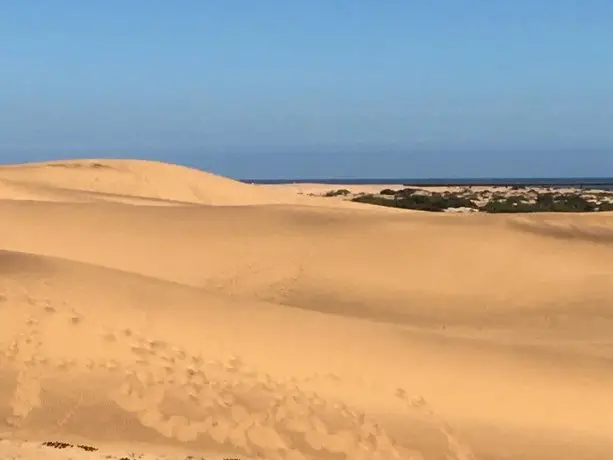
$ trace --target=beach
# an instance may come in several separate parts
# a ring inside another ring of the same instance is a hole
[[[613,219],[610,213],[574,214],[462,215],[401,210],[318,196],[343,187],[355,193],[375,193],[389,186],[312,184],[252,185],[183,166],[148,161],[99,159],[0,166],[0,458],[47,458],[240,459],[609,460],[613,459]],[[73,444],[62,449],[41,444],[49,440]]]

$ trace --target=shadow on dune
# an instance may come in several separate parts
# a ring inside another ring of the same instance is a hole
[[[538,235],[560,239],[571,240],[576,240],[600,244],[613,244],[613,228],[608,227],[601,225],[591,225],[586,223],[578,224],[570,221],[560,222],[519,218],[508,221],[508,225],[513,228],[522,231]]]
[[[35,276],[53,273],[55,267],[45,259],[33,254],[22,252],[0,250],[0,275],[5,276],[24,274],[31,276]]]

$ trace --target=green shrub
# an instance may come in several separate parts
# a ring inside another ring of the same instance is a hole
[[[510,197],[505,200],[492,200],[480,209],[483,211],[492,213],[517,212],[592,212],[596,210],[598,206],[596,204],[589,202],[579,195],[571,193],[557,194],[546,192],[548,193],[539,194],[535,203],[529,203],[521,200],[520,197]]]
[[[363,195],[353,198],[353,201],[384,206],[435,212],[440,212],[450,208],[461,208],[478,209],[483,212],[492,213],[520,213],[543,212],[580,212],[613,211],[613,203],[605,202],[605,195],[597,197],[598,203],[590,202],[578,193],[556,193],[549,191],[540,193],[535,197],[535,201],[529,201],[528,197],[517,195],[508,196],[496,191],[485,205],[479,206],[468,196],[451,192],[439,193],[416,193],[419,189],[406,188],[392,193],[385,193],[388,189],[381,191],[380,195]],[[472,197],[483,196],[479,193],[474,193]]]
[[[356,202],[376,205],[392,207],[398,207],[395,200],[387,198],[380,197],[375,195],[361,195],[353,198],[351,201]]]
[[[348,196],[351,192],[349,190],[345,189],[339,189],[337,190],[333,190],[329,191],[324,194],[325,197]]]
[[[475,203],[469,199],[452,194],[446,194],[434,193],[430,195],[416,194],[412,194],[404,195],[396,193],[392,199],[368,195],[354,198],[353,201],[372,204],[376,204],[407,209],[411,209],[435,212],[440,212],[446,209],[462,207],[476,209]]]

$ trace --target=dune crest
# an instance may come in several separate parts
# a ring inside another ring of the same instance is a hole
[[[51,192],[72,192],[76,197],[80,194],[87,199],[112,201],[130,198],[148,200],[152,202],[167,202],[179,204],[220,204],[224,205],[241,204],[252,204],[270,201],[272,195],[263,190],[257,190],[253,186],[209,173],[182,166],[142,160],[113,160],[93,159],[91,160],[69,160],[8,166],[0,169],[0,178],[23,187],[28,186],[38,190],[45,189]]]
[[[364,209],[364,205],[356,203],[333,201],[322,198],[299,195],[290,190],[275,189],[242,182],[185,166],[145,160],[111,159],[72,159],[24,164],[0,166],[0,199],[78,202],[117,202],[126,204],[168,206],[173,205],[193,205],[238,206],[280,204],[305,205],[355,209]],[[377,212],[393,212],[387,209],[381,209]]]
[[[144,459],[184,457],[309,460],[371,459],[478,460],[610,459],[613,448],[613,290],[611,215],[458,216],[402,211],[299,195],[290,190],[246,184],[181,166],[135,160],[72,160],[0,167],[0,413],[0,455],[27,458],[130,458],[130,451],[148,453]],[[58,450],[43,441],[71,443]]]

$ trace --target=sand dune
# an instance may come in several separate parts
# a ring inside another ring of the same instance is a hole
[[[0,456],[11,458],[130,458],[130,451],[156,458],[366,459],[485,460],[612,459],[613,453],[613,221],[609,215],[444,215],[403,211],[298,195],[290,189],[250,185],[179,166],[132,160],[73,160],[0,167],[0,440]],[[66,441],[75,445],[62,450],[41,445],[43,441]],[[99,451],[85,451],[76,444],[95,446]]]
[[[4,166],[0,166],[0,199],[72,202],[114,202],[145,205],[203,205],[223,206],[269,204],[286,204],[363,209],[361,204],[346,202],[334,202],[318,197],[304,197],[291,190],[282,190],[245,183],[183,166],[143,160],[116,160],[93,159],[89,160],[65,160]],[[379,212],[392,212],[380,208]]]

